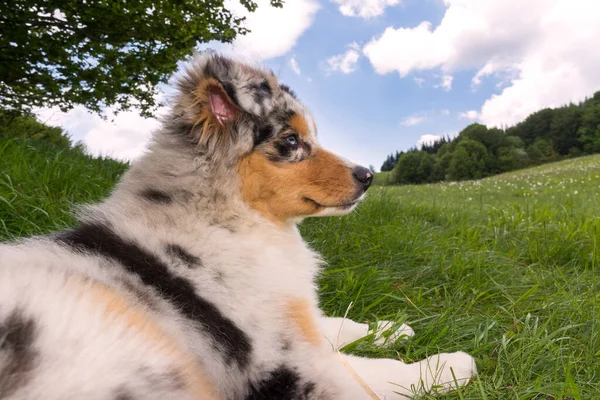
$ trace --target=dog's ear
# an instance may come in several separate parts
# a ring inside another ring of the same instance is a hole
[[[192,130],[199,146],[213,153],[217,146],[225,146],[231,144],[235,131],[231,125],[235,121],[241,117],[241,111],[227,93],[220,82],[213,78],[206,78],[201,80],[195,89],[193,95],[194,100],[191,104],[191,108],[187,111],[194,128]]]
[[[225,147],[233,143],[237,138],[239,124],[250,119],[263,117],[273,109],[273,93],[278,84],[274,76],[268,72],[250,67],[244,64],[218,55],[209,54],[198,56],[179,81],[179,94],[176,105],[179,114],[184,120],[185,124],[192,127],[191,131],[199,146],[211,152],[216,151],[218,147]]]
[[[208,88],[207,93],[212,115],[214,116],[219,124],[223,125],[227,122],[235,119],[237,113],[237,109],[230,99],[217,84]]]

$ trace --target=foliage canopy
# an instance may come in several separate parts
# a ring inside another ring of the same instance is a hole
[[[98,113],[106,106],[116,105],[116,112],[137,107],[147,117],[156,107],[156,85],[167,80],[177,67],[177,62],[190,55],[198,43],[212,41],[231,42],[235,37],[249,32],[243,25],[244,18],[236,17],[224,4],[224,0],[192,0],[182,1],[160,0],[0,0],[0,101],[5,109],[29,109],[35,106],[57,106],[66,111],[78,104]],[[255,11],[257,4],[251,0],[239,0],[249,12]],[[281,7],[284,0],[271,0],[271,6]]]

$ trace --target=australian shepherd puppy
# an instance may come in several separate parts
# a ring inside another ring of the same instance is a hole
[[[80,211],[78,226],[66,231],[0,246],[0,399],[168,400],[342,399],[399,398],[438,389],[450,390],[469,381],[475,370],[473,359],[465,353],[440,354],[410,365],[391,359],[370,359],[338,354],[335,345],[351,342],[370,333],[367,325],[323,316],[319,309],[315,280],[321,260],[300,237],[296,224],[304,217],[342,215],[354,210],[372,181],[372,173],[320,147],[316,127],[310,113],[287,86],[278,83],[274,73],[213,54],[200,55],[179,79],[171,110],[156,133],[148,152],[128,170],[107,200]],[[398,334],[411,335],[410,327],[401,326]]]

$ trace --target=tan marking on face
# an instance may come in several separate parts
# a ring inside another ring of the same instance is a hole
[[[349,167],[338,157],[326,150],[315,148],[311,156],[301,162],[279,163],[271,161],[259,151],[255,151],[240,160],[238,167],[241,183],[242,197],[247,204],[267,218],[275,222],[285,222],[291,218],[312,215],[317,213],[327,207],[340,206],[353,202],[360,194]]]
[[[208,400],[222,400],[214,386],[209,382],[205,373],[193,358],[161,329],[144,310],[132,304],[115,290],[102,283],[87,281],[72,276],[67,279],[67,288],[72,290],[81,298],[89,298],[105,315],[104,321],[109,325],[115,324],[115,320],[125,323],[129,331],[136,331],[140,336],[139,340],[150,341],[153,345],[153,350],[169,358],[187,386],[187,390],[197,399]]]
[[[323,339],[322,335],[318,327],[317,321],[317,317],[313,311],[309,301],[299,298],[290,298],[286,303],[286,316],[293,326],[297,327],[304,340],[316,346],[321,344]]]
[[[296,113],[291,117],[287,124],[303,138],[307,139],[310,135],[309,128],[305,119],[300,113]]]

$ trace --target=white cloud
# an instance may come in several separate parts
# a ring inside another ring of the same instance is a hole
[[[227,0],[224,4],[238,16],[245,16],[246,20],[243,25],[251,31],[243,36],[239,36],[234,40],[233,48],[235,52],[246,57],[264,60],[284,55],[292,49],[299,38],[312,24],[315,15],[319,8],[318,2],[314,0],[288,0],[282,8],[271,7],[268,0],[255,0],[258,6],[255,12],[250,13],[236,0]]]
[[[442,109],[441,111],[440,109],[440,114],[443,116],[449,116],[451,114],[450,110],[446,109]]]
[[[345,16],[368,18],[379,16],[384,13],[385,8],[397,5],[401,3],[401,0],[330,0],[333,2],[340,5],[339,8],[340,12]]]
[[[420,124],[426,121],[427,119],[425,116],[421,115],[415,115],[405,118],[401,123],[401,125],[406,127],[415,126]]]
[[[449,91],[452,89],[453,77],[454,76],[448,75],[443,75],[441,78],[441,82],[437,85],[433,86],[436,88],[441,88],[445,90],[445,91]]]
[[[389,26],[380,37],[371,41],[363,48],[363,52],[369,59],[378,74],[385,74],[396,71],[403,77],[415,70],[426,70],[439,67],[444,59],[448,57],[448,50],[438,42],[431,32],[431,23],[424,22],[415,28],[403,28],[395,29]]]
[[[441,139],[443,137],[442,136],[430,134],[425,134],[420,137],[416,143],[417,148],[421,148],[424,144],[432,144],[437,140]]]
[[[301,71],[296,59],[295,60],[295,56],[294,56],[290,59],[289,63],[292,70],[295,74],[300,75],[301,75]]]
[[[495,67],[493,62],[488,62],[480,69],[479,70],[472,79],[472,86],[476,86],[480,85],[484,77],[490,76],[491,75],[498,71]]]
[[[600,88],[600,52],[589,50],[597,47],[597,39],[600,35],[600,3],[596,0],[532,0],[525,2],[518,0],[443,0],[447,11],[437,28],[425,21],[415,27],[387,28],[382,35],[369,42],[362,50],[380,75],[396,71],[403,77],[415,71],[438,69],[445,75],[460,69],[474,69],[473,86],[479,85],[485,77],[493,76],[501,81],[497,86],[504,89],[484,103],[480,112],[481,121],[489,125],[514,124],[540,108],[555,106],[582,99]]]
[[[471,110],[460,114],[460,116],[458,116],[462,119],[465,119],[473,121],[478,119],[479,118],[479,114],[478,112],[474,110]]]
[[[414,80],[416,84],[420,87],[422,87],[424,82],[425,82],[425,79],[421,77],[415,77]]]
[[[359,47],[357,43],[353,43],[349,45],[349,49],[345,53],[330,57],[327,61],[329,69],[329,71],[340,71],[345,74],[351,73],[355,71],[358,60],[360,58]]]
[[[60,126],[68,132],[75,141],[82,141],[86,146],[89,152],[94,155],[102,155],[125,160],[134,159],[142,155],[151,137],[153,131],[157,129],[160,125],[156,119],[147,119],[142,117],[136,112],[122,112],[115,116],[108,110],[107,115],[107,121],[94,114],[90,114],[83,107],[79,106],[65,113],[57,109],[44,109],[36,111],[40,120],[50,124]]]

